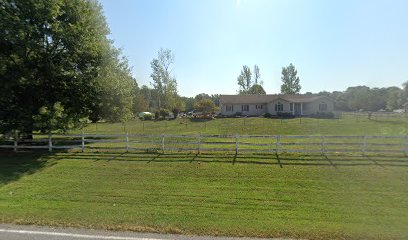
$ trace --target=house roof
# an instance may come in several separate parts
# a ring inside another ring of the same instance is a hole
[[[279,99],[294,103],[300,103],[313,102],[322,98],[328,98],[324,96],[311,95],[295,94],[280,94],[258,95],[253,95],[247,94],[249,95],[220,95],[220,101],[225,104],[229,104],[228,103],[232,104],[249,103],[247,104],[267,103],[272,102]]]

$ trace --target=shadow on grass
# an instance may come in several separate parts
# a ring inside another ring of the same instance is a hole
[[[64,153],[52,156],[53,159],[60,160],[81,160],[104,161],[130,161],[152,163],[224,163],[233,165],[240,164],[278,165],[281,169],[286,166],[296,165],[301,166],[325,166],[332,167],[336,169],[341,166],[377,166],[382,168],[389,167],[408,167],[408,161],[407,157],[400,155],[381,156],[381,155],[372,156],[346,155],[307,155],[285,154],[259,154],[211,153],[179,153],[175,152],[171,153],[145,153],[131,152],[127,153],[101,152],[87,152],[85,153]]]
[[[0,187],[5,184],[17,180],[24,175],[32,174],[42,169],[42,168],[51,166],[57,163],[55,161],[49,160],[43,157],[51,155],[44,152],[24,152],[16,153],[4,151],[0,153]]]

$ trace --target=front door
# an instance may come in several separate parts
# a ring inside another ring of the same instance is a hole
[[[296,116],[302,115],[301,114],[301,104],[299,103],[294,103],[294,111]]]

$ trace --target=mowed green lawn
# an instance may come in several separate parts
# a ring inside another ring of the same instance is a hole
[[[391,158],[335,157],[284,155],[280,157],[281,166],[274,155],[227,155],[205,154],[177,154],[95,153],[17,154],[2,154],[0,159],[0,222],[12,223],[87,227],[93,228],[191,234],[272,237],[282,236],[315,239],[408,239],[408,164],[405,158]]]
[[[408,135],[408,115],[402,116],[397,118],[389,117],[374,117],[370,119],[363,117],[356,118],[351,116],[339,119],[319,119],[307,118],[285,119],[270,119],[257,117],[245,118],[224,118],[207,121],[205,120],[199,120],[182,119],[158,121],[147,121],[133,120],[126,123],[103,123],[91,124],[83,129],[85,133],[123,133],[127,131],[131,134],[143,133],[150,134],[195,134],[199,133],[206,134],[233,134],[237,133],[242,134],[283,135]]]
[[[85,153],[75,152],[44,152],[0,153],[0,222],[11,223],[86,227],[90,228],[209,235],[306,238],[311,239],[408,239],[408,158],[401,154],[393,156],[310,155],[280,154],[279,159],[273,154],[240,154],[236,156],[224,153],[179,153],[93,152],[87,149]],[[299,119],[285,120],[255,118],[237,119],[218,119],[206,122],[187,121],[187,126],[183,120],[152,122],[143,122],[136,120],[125,125],[104,123],[93,124],[86,127],[85,132],[121,133],[125,130],[131,133],[172,133],[182,134],[197,133],[230,134],[238,130],[239,134],[388,135],[404,135],[408,133],[408,121],[404,119],[355,119],[351,118],[336,120]]]

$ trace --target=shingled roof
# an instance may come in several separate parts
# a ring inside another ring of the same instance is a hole
[[[268,103],[276,100],[279,99],[294,103],[301,103],[312,102],[318,100],[322,98],[327,98],[324,96],[311,95],[295,94],[280,94],[258,95],[253,95],[247,94],[249,95],[220,95],[220,99],[221,103],[228,104],[244,104],[242,103],[251,104]]]

